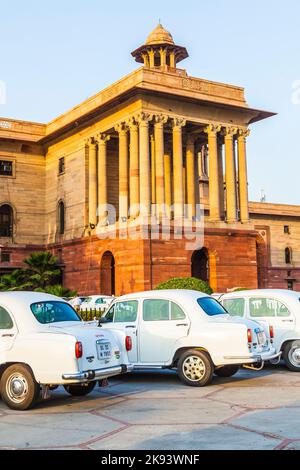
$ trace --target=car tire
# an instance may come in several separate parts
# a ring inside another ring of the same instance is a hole
[[[285,347],[283,351],[283,358],[288,369],[294,372],[300,372],[300,340],[296,340],[288,343]]]
[[[187,385],[195,387],[203,387],[211,383],[213,375],[214,367],[212,362],[209,356],[206,352],[198,350],[190,350],[185,352],[180,356],[177,367],[177,370],[180,380]]]
[[[40,395],[40,386],[36,381],[31,370],[28,366],[21,364],[14,364],[5,370],[2,375],[0,383],[0,393],[3,401],[8,407],[14,410],[27,410],[33,407],[37,401]]]
[[[235,376],[234,375],[239,371],[240,367],[241,366],[229,365],[228,366],[224,366],[217,369],[215,369],[214,373],[219,377],[223,377],[223,378]]]
[[[71,395],[76,397],[85,396],[92,392],[95,387],[97,383],[97,381],[92,381],[94,382],[89,382],[85,384],[84,384],[64,385],[65,390]]]

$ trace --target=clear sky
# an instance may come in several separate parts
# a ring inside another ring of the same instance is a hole
[[[252,0],[248,2],[237,0],[190,0],[186,2],[182,0],[129,0],[125,1],[67,0],[0,0],[0,81],[5,82],[7,99],[5,104],[0,104],[0,116],[42,122],[47,122],[138,67],[129,53],[144,43],[147,36],[157,24],[159,17],[164,26],[172,33],[176,43],[187,47],[190,57],[180,65],[187,69],[189,75],[246,87],[246,99],[251,107],[277,112],[278,116],[253,125],[248,142],[249,186],[251,200],[258,200],[263,188],[268,201],[300,205],[300,128],[300,92],[293,98],[293,85],[297,81],[300,90],[300,0]]]

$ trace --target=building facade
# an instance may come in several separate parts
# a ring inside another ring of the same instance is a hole
[[[0,275],[22,265],[24,258],[32,252],[48,249],[57,255],[63,269],[64,285],[83,294],[98,292],[119,294],[153,288],[160,282],[172,277],[193,275],[209,281],[215,291],[223,292],[236,287],[274,287],[300,289],[300,207],[248,201],[247,159],[246,148],[250,125],[274,115],[248,106],[242,88],[191,77],[177,64],[188,56],[186,49],[176,45],[170,34],[159,24],[144,45],[131,54],[142,65],[139,69],[47,124],[34,123],[0,118]],[[197,245],[188,246],[186,237],[180,237],[179,229],[183,224],[191,237],[201,231],[203,236]]]

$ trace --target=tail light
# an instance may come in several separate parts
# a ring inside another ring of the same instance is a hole
[[[126,336],[125,343],[126,351],[131,351],[132,349],[132,338],[130,336]]]
[[[248,343],[252,343],[253,339],[252,334],[252,330],[249,328],[247,331],[247,335]]]
[[[75,355],[77,359],[81,358],[83,354],[83,350],[82,343],[80,342],[76,342],[75,347]]]
[[[274,327],[271,325],[270,324],[269,330],[270,334],[270,338],[273,339],[274,339]]]

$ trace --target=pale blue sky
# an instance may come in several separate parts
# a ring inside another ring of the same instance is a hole
[[[250,196],[253,200],[259,199],[261,188],[265,190],[268,202],[300,204],[299,178],[300,132],[300,105],[292,104],[292,83],[300,79],[300,0],[252,0],[248,3],[237,0],[191,0],[187,2],[176,0],[127,1],[63,0],[40,1],[36,0],[0,0],[0,80],[5,81],[7,88],[7,104],[0,104],[0,116],[42,122],[47,122],[138,67],[129,53],[143,43],[160,18],[163,24],[172,34],[177,44],[186,46],[191,57],[181,64],[193,76],[239,85],[246,88],[246,97],[250,106],[280,113],[277,117],[253,125],[248,145]]]

